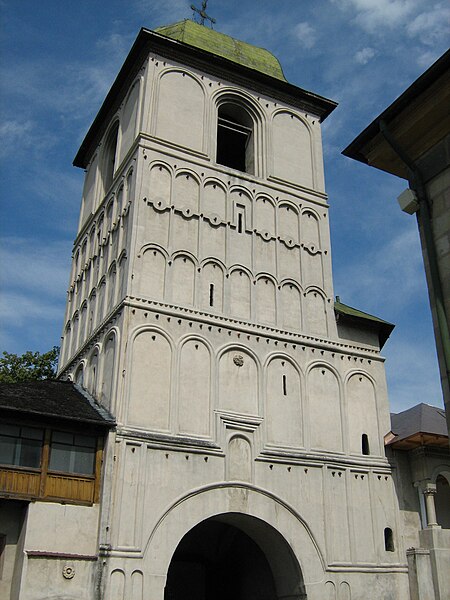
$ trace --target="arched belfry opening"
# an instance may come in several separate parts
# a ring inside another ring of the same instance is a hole
[[[174,553],[167,573],[164,600],[274,600],[284,599],[295,600],[307,600],[300,567],[291,548],[282,535],[271,526],[257,518],[237,513],[228,513],[215,516],[205,520],[193,527],[181,540]]]
[[[239,104],[234,102],[223,102],[218,109],[217,138],[217,146],[216,161],[220,164],[244,172],[254,174],[255,169],[254,126],[253,118],[247,110]]]

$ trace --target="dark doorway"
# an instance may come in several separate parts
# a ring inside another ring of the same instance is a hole
[[[296,562],[285,548],[281,553],[286,552],[286,560],[281,559],[278,547],[281,536],[275,531],[272,547],[277,555],[275,573],[271,567],[270,560],[261,547],[252,537],[252,526],[255,526],[255,538],[261,537],[263,527],[257,523],[258,519],[248,517],[247,526],[240,527],[241,514],[233,524],[231,515],[222,515],[202,522],[189,531],[181,540],[172,558],[167,575],[164,600],[276,600],[284,595],[285,588],[297,592],[292,598],[306,599],[300,571],[295,566],[292,570],[287,563]],[[276,582],[282,582],[283,590],[278,590]],[[267,538],[267,547],[271,547],[271,540]],[[288,545],[283,539],[283,545]]]

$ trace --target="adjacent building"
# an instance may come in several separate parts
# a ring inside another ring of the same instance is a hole
[[[450,49],[424,73],[386,109],[343,151],[344,155],[407,180],[409,187],[398,199],[402,210],[417,217],[432,314],[444,401],[446,407],[448,430],[450,431],[450,122]]]

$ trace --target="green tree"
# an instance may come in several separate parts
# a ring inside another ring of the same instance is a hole
[[[59,354],[59,347],[55,346],[49,351],[44,353],[28,351],[21,355],[18,355],[4,351],[0,360],[0,382],[5,383],[15,383],[48,379],[55,378]]]

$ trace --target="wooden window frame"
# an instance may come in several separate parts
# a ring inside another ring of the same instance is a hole
[[[76,504],[91,505],[99,501],[101,482],[101,470],[103,459],[104,442],[105,432],[94,426],[89,428],[89,434],[96,438],[95,454],[92,474],[81,474],[62,471],[50,470],[49,466],[52,431],[61,431],[81,435],[86,434],[86,427],[82,430],[80,426],[70,427],[63,424],[55,424],[20,421],[20,426],[32,426],[44,429],[44,436],[41,452],[41,460],[39,468],[23,467],[14,465],[0,464],[0,497],[30,500],[53,501]],[[19,422],[10,420],[4,422],[18,426]]]

